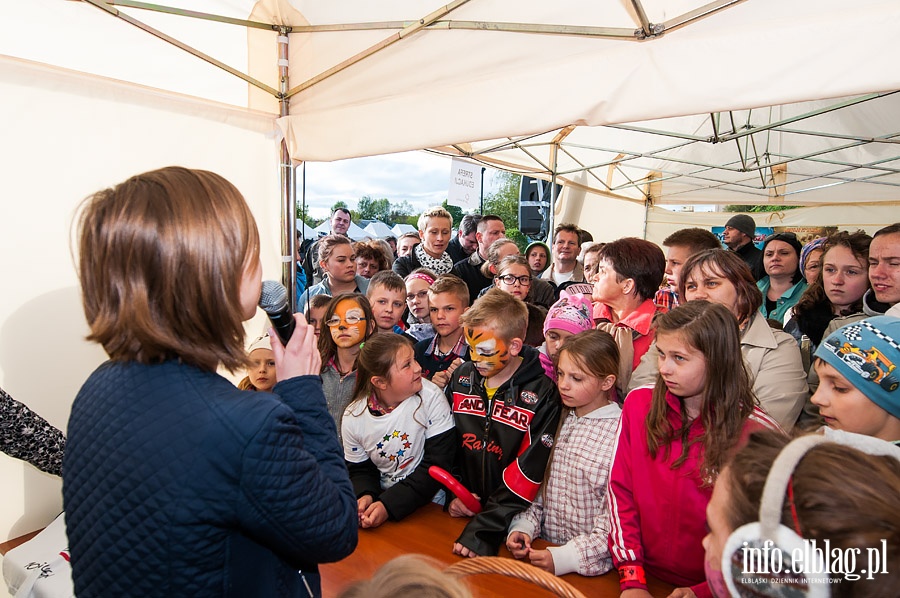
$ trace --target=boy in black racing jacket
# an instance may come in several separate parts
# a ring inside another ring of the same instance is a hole
[[[458,439],[456,470],[464,486],[478,496],[484,509],[476,516],[455,497],[447,507],[452,516],[474,516],[453,546],[453,552],[466,557],[496,555],[513,516],[529,506],[539,491],[553,444],[561,412],[561,403],[556,385],[545,375],[537,350],[523,344],[527,326],[527,308],[522,301],[498,289],[490,289],[463,316],[464,334],[473,360],[460,365],[453,374],[446,391],[452,408]]]

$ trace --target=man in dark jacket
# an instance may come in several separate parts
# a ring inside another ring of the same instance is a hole
[[[318,249],[319,244],[318,239],[307,248],[304,263],[304,267],[306,271],[307,286],[310,287],[322,282],[324,274],[319,264]],[[345,208],[340,207],[335,209],[331,217],[331,234],[346,236],[351,224],[351,214],[349,210]]]
[[[728,248],[739,256],[749,267],[755,279],[759,282],[765,275],[762,259],[763,252],[754,243],[756,224],[752,217],[745,214],[739,214],[730,218],[725,226],[723,241]]]
[[[457,235],[448,244],[447,251],[453,260],[454,264],[467,258],[478,248],[476,235],[478,222],[481,220],[482,216],[478,214],[468,214],[461,219]]]
[[[486,215],[481,218],[477,226],[476,238],[477,242],[477,250],[468,257],[462,261],[455,263],[451,273],[461,278],[468,285],[470,296],[470,304],[475,301],[482,289],[492,284],[492,279],[483,275],[481,271],[481,265],[488,259],[488,250],[493,242],[505,236],[506,228],[500,216]]]

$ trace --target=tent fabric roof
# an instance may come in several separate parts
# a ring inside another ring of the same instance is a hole
[[[416,227],[408,224],[395,224],[391,230],[394,235],[398,237],[398,238],[404,234],[411,232],[417,232]]]
[[[433,148],[438,153],[472,158],[487,165],[547,179],[553,175],[552,158],[555,149],[557,182],[617,198],[660,204],[809,204],[897,201],[900,197],[900,123],[895,122],[900,110],[900,94],[891,93],[832,100],[823,100],[752,110],[731,111],[692,117],[682,117],[602,127],[574,127],[568,130]]]
[[[425,148],[547,178],[557,173],[567,184],[618,198],[651,203],[812,203],[838,201],[897,201],[897,97],[879,95],[900,89],[900,72],[893,63],[900,52],[900,14],[894,0],[711,0],[630,0],[626,2],[507,0],[346,0],[335,3],[307,0],[170,0],[165,7],[127,0],[34,0],[6,4],[0,23],[0,53],[228,103],[277,116],[280,96],[289,100],[289,114],[277,120],[293,160],[332,160]],[[287,84],[281,89],[278,66],[279,33],[287,37]],[[790,119],[843,102],[853,105],[797,121]],[[34,23],[52,43],[35,43]]]
[[[866,201],[895,201],[892,145],[898,127],[855,116],[832,118],[827,114],[801,123],[828,134],[879,140],[861,151],[835,137],[830,139],[769,128],[772,124],[817,108],[807,103],[828,98],[848,98],[900,89],[900,73],[892,66],[900,44],[892,35],[872,35],[874,23],[885,32],[900,24],[900,13],[890,1],[866,0],[851,5],[838,0],[748,0],[741,2],[642,0],[620,3],[562,0],[555,3],[478,0],[450,2],[387,2],[377,8],[379,22],[400,21],[396,26],[353,27],[377,9],[340,11],[317,2],[291,2],[313,26],[342,22],[347,31],[295,30],[291,33],[292,114],[278,120],[295,160],[327,160],[421,148],[470,157],[545,177],[554,170],[571,174],[565,180],[631,200],[667,203],[765,203],[779,192],[777,203],[813,203],[866,195]],[[572,154],[580,144],[595,149],[554,168],[550,140],[559,135]],[[879,180],[852,193],[846,188],[817,194],[807,192],[856,177]],[[624,129],[595,131],[596,126],[629,124],[678,134],[651,136]],[[544,148],[523,144],[487,158],[483,150],[530,139],[534,135]],[[820,155],[819,160],[796,164],[781,173],[782,156]],[[367,133],[349,147],[345,139],[359,130]],[[613,175],[586,170],[590,165],[603,170],[616,163]],[[657,194],[644,188],[652,172]],[[844,157],[825,151],[844,146]],[[888,102],[872,109],[892,113]],[[695,137],[717,141],[688,144]],[[751,136],[747,126],[761,130]],[[730,135],[745,135],[722,143]]]

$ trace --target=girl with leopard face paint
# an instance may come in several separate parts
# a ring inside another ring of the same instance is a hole
[[[373,334],[375,322],[369,302],[364,296],[354,293],[346,293],[334,297],[326,307],[321,322],[322,328],[317,345],[322,358],[321,376],[323,380],[323,388],[329,412],[335,420],[338,430],[343,412],[351,400],[356,377],[356,363],[362,344]]]

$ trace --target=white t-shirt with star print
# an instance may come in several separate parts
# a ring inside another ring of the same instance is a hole
[[[372,415],[364,401],[355,401],[348,406],[342,419],[341,428],[345,457],[348,462],[360,463],[370,458],[381,473],[381,486],[384,491],[413,472],[423,458],[425,440],[454,428],[452,415],[447,398],[436,385],[424,379],[422,391],[401,402],[392,412],[379,416]]]

